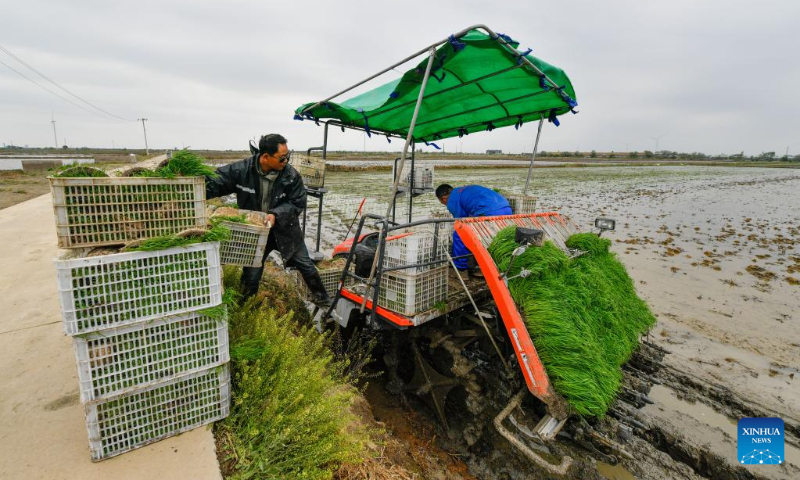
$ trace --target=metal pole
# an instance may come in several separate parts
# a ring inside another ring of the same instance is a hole
[[[53,119],[51,121],[53,127],[54,139],[54,144],[55,148],[58,148],[58,144],[56,132],[56,122],[53,117]]]
[[[319,199],[318,216],[317,223],[318,221],[316,236],[316,252],[319,252],[321,238],[321,234],[323,218],[322,213],[323,215],[323,204],[325,189],[320,187],[319,192]]]
[[[431,70],[436,51],[434,47],[430,47],[429,54],[429,58],[414,111],[405,143],[398,170],[402,172],[409,147],[412,143],[413,133],[424,94]],[[392,196],[396,195],[400,178],[399,174],[394,180],[392,190]],[[391,212],[391,205],[387,209],[385,217],[388,217]]]
[[[139,119],[142,123],[143,126],[144,138],[146,149],[146,155],[149,155],[149,149],[147,139],[145,121],[149,120],[145,118],[140,118],[142,119]]]
[[[398,172],[402,172],[409,147],[412,143],[414,129],[424,95],[427,83],[430,76],[432,66],[436,51],[434,46],[430,46],[429,57],[422,83],[409,128],[398,168]],[[374,258],[370,274],[368,280],[368,284],[373,281],[378,260],[378,254]],[[397,193],[400,175],[396,175],[394,179],[392,188],[391,197],[395,197]],[[360,310],[363,313],[366,304],[367,296],[366,290]],[[388,218],[392,210],[392,205],[388,205],[384,218]],[[378,307],[374,303],[373,307]],[[385,231],[383,235],[385,239]]]
[[[409,184],[409,195],[408,218],[408,223],[412,223],[412,217],[413,201],[415,182],[414,174],[415,170],[415,144],[412,144],[411,164],[410,173],[411,174]]]
[[[540,135],[542,130],[543,122],[543,116],[542,114],[538,127],[537,134],[533,151],[531,162],[528,170],[526,182],[524,191],[522,195],[526,195],[528,190],[531,178],[533,168],[537,152]]]
[[[328,138],[329,124],[326,122],[324,126],[324,138],[323,142],[322,157],[325,161],[327,152]]]
[[[303,237],[305,238],[306,229],[307,213],[307,207],[303,209],[303,224],[302,229]]]

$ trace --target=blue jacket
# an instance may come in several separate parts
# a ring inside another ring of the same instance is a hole
[[[510,214],[510,207],[508,202],[502,195],[488,188],[478,185],[470,185],[456,188],[451,192],[447,204],[447,208],[454,218],[458,218]]]

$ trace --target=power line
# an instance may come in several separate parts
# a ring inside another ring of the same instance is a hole
[[[34,80],[7,64],[0,60],[0,64],[8,68],[24,78],[57,97],[87,112],[102,117],[100,118],[108,119],[107,117],[100,114],[94,111],[90,110],[51,90]]]
[[[50,78],[1,45],[0,46],[0,50],[44,79],[76,99],[108,116],[124,121],[132,121],[119,116],[118,116],[99,107],[73,93]],[[3,64],[10,68],[7,64]],[[51,93],[55,93],[49,90]]]

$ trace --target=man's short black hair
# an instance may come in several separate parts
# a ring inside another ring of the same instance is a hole
[[[450,194],[451,191],[452,193],[453,188],[451,185],[447,184],[441,184],[436,188],[435,192],[435,196],[440,199],[444,196]]]
[[[287,144],[286,138],[279,134],[268,134],[261,137],[259,143],[259,155],[265,154],[274,155],[278,150],[278,144]]]

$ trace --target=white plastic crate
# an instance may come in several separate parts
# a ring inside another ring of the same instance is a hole
[[[100,331],[73,338],[77,362],[81,401],[86,402],[123,393],[184,374],[220,365],[229,361],[229,351],[227,321],[215,319],[198,312],[193,312],[129,326]]]
[[[324,186],[325,161],[322,157],[293,153],[291,158],[291,164],[300,174],[302,178],[304,186],[312,188],[319,188]]]
[[[220,243],[220,251],[221,263],[249,267],[261,267],[270,229],[265,227],[246,223],[224,221],[219,223],[231,231],[230,239]],[[258,217],[266,222],[267,213],[244,210],[239,210],[240,214],[245,214]]]
[[[434,189],[434,169],[433,165],[416,162],[414,164],[413,187],[414,191],[430,191]],[[406,189],[411,188],[412,175],[411,174],[411,162],[407,159],[400,173],[400,179],[398,185]]]
[[[538,199],[539,198],[531,195],[513,194],[505,196],[514,214],[518,214],[535,213],[536,205]]]
[[[390,268],[414,264],[425,263],[440,260],[446,260],[446,253],[450,247],[450,235],[446,228],[441,227],[437,241],[436,249],[434,253],[434,240],[433,225],[429,225],[430,228],[421,229],[411,232],[406,232],[405,236],[387,241],[383,261],[383,268]],[[410,274],[421,272],[446,265],[445,262],[431,265],[408,268],[396,271],[397,273]]]
[[[133,240],[162,236],[177,233],[186,229],[205,227],[207,220],[205,210],[205,181],[203,177],[165,178],[114,177],[90,178],[69,178],[49,177],[59,248],[78,248],[82,247],[123,244]]]
[[[339,268],[330,268],[318,270],[324,286],[328,295],[332,297],[336,293],[338,286],[344,268],[343,266]],[[310,292],[298,270],[294,270],[295,279],[300,295],[303,299],[310,300],[311,297]],[[345,286],[353,285],[356,281],[351,277],[347,277],[345,281]],[[351,265],[351,271],[353,271],[353,265]]]
[[[209,242],[151,252],[133,252],[67,260],[56,260],[56,265],[60,300],[65,334],[77,335],[177,314],[186,313],[218,305],[222,302],[221,271],[218,242]]]
[[[409,316],[424,312],[435,307],[437,303],[446,301],[448,286],[448,267],[443,266],[416,274],[401,274],[394,272],[387,272],[382,274],[381,279],[378,304],[388,310]]]
[[[230,407],[230,381],[228,364],[189,374],[132,392],[84,405],[92,460],[96,461],[117,455],[224,418],[228,415]]]

